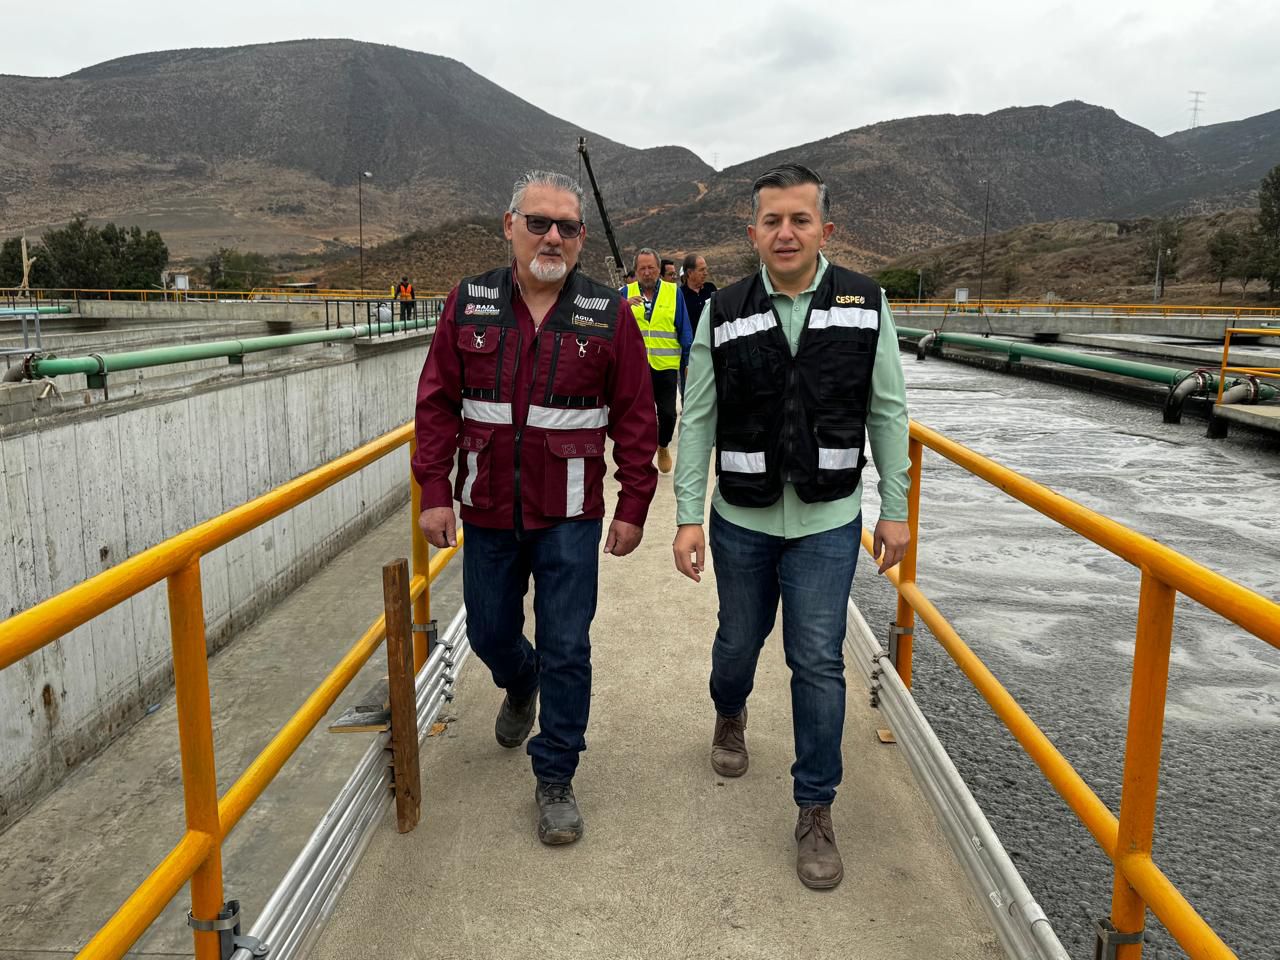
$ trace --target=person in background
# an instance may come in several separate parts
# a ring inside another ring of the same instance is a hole
[[[685,255],[682,268],[681,294],[685,301],[686,311],[689,317],[696,337],[697,326],[701,315],[703,306],[712,293],[716,291],[716,286],[708,281],[708,268],[705,258],[693,253]]]
[[[416,305],[414,300],[415,294],[414,286],[407,277],[402,277],[396,289],[396,294],[400,302],[400,317],[402,324],[407,324],[414,319]]]
[[[674,284],[678,283],[677,268],[674,260],[663,258],[660,264],[660,277],[664,282]]]
[[[676,400],[679,372],[685,365],[692,340],[692,333],[683,301],[675,284],[660,280],[660,258],[652,248],[643,248],[636,254],[633,268],[637,279],[623,289],[646,345],[658,421],[658,470],[664,474],[672,471],[672,459],[669,448],[676,426]]]

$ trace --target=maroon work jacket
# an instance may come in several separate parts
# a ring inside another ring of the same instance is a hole
[[[645,348],[629,307],[614,289],[600,285],[575,270],[568,275],[555,306],[538,329],[513,281],[513,269],[505,267],[460,282],[446,300],[419,383],[416,410],[417,451],[412,466],[422,489],[422,509],[451,506],[455,498],[461,503],[461,520],[492,529],[539,529],[567,520],[604,517],[605,433],[614,441],[614,458],[621,487],[614,518],[642,526],[658,479],[652,462],[657,442],[656,416]],[[450,485],[456,453],[457,471]]]

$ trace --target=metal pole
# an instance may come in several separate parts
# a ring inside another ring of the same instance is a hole
[[[221,853],[222,832],[219,815],[200,567],[197,558],[167,578],[182,772],[187,826],[190,831],[206,834],[214,840],[209,854],[191,878],[192,915],[196,920],[217,920],[223,908]],[[219,932],[195,930],[193,934],[196,960],[219,960]]]
[[[364,177],[364,171],[359,171],[357,179],[358,185],[358,209],[359,231],[359,250],[360,272],[360,282],[361,296],[363,293],[365,284],[363,254],[363,227],[362,204],[362,185]]]
[[[989,178],[980,181],[986,185],[986,194],[984,204],[984,216],[983,233],[980,268],[980,279],[978,295],[979,306],[981,307],[983,300],[983,290],[985,274],[985,251],[987,239],[990,185]]]
[[[1142,573],[1122,792],[1116,850],[1111,919],[1116,929],[1125,935],[1144,931],[1146,904],[1128,880],[1119,864],[1130,854],[1150,859],[1155,821],[1164,716],[1169,669],[1176,591],[1145,569]],[[1120,945],[1116,960],[1138,960],[1142,954],[1142,943]]]
[[[411,501],[411,546],[412,574],[413,578],[422,577],[427,581],[422,592],[413,602],[413,623],[424,628],[431,620],[429,565],[429,546],[419,525],[421,510],[421,488],[410,468]],[[418,673],[426,662],[430,652],[426,634],[420,631],[414,633],[414,674]],[[410,442],[410,465],[417,451],[416,432]]]
[[[910,485],[908,497],[908,522],[911,538],[899,567],[899,582],[915,582],[917,568],[919,515],[923,446],[918,439],[911,438],[909,442],[910,474]],[[894,665],[904,685],[910,690],[912,680],[913,634],[915,619],[915,611],[903,595],[899,592],[895,625],[899,631],[896,661]]]
[[[1153,290],[1153,302],[1157,302],[1159,298],[1160,282],[1161,263],[1163,247],[1159,246],[1157,252],[1157,260]]]

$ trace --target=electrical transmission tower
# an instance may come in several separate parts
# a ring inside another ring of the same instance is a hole
[[[1198,117],[1202,99],[1205,95],[1205,91],[1193,90],[1188,92],[1192,98],[1190,109],[1191,115],[1191,129],[1196,129],[1198,125]]]

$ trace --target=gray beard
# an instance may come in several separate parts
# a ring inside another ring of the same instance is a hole
[[[554,265],[545,265],[540,262],[536,254],[528,264],[530,272],[538,281],[546,283],[559,281],[567,275],[568,266],[563,260]]]

